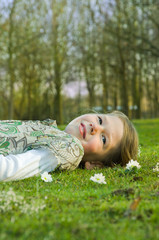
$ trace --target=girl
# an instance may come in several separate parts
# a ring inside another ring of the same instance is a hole
[[[27,178],[36,175],[45,171],[49,172],[54,170],[55,168],[72,170],[78,167],[80,163],[88,169],[92,169],[95,167],[114,166],[116,164],[123,166],[131,159],[135,159],[137,157],[138,145],[138,138],[136,130],[128,118],[123,113],[116,111],[108,114],[86,114],[79,117],[70,122],[64,131],[60,131],[53,120],[37,121],[20,121],[16,120],[0,121],[0,180],[2,181],[17,180]]]

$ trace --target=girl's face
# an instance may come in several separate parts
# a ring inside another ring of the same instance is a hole
[[[82,145],[84,149],[84,158],[88,161],[92,161],[96,160],[97,157],[102,159],[103,156],[112,148],[118,145],[120,142],[122,138],[123,134],[123,124],[121,120],[116,116],[108,114],[86,114],[81,116],[80,116],[70,122],[67,126],[65,130],[65,132],[66,132],[76,137],[80,140]]]

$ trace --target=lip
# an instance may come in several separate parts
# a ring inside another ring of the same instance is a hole
[[[86,136],[86,127],[82,122],[79,126],[79,130],[83,138],[84,140]]]

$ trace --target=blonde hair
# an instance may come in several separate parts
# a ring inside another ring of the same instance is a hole
[[[110,150],[106,155],[104,160],[104,164],[107,166],[112,166],[112,167],[117,164],[120,164],[121,166],[125,166],[131,159],[136,160],[137,160],[138,150],[138,135],[136,130],[134,126],[127,116],[123,113],[119,111],[114,111],[110,113],[107,113],[114,116],[116,116],[122,120],[124,127],[124,131],[123,136],[119,145],[113,149]]]

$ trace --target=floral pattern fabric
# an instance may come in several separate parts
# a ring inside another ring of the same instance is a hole
[[[78,167],[79,164],[82,159],[84,153],[82,145],[78,139],[62,131],[57,128],[56,121],[48,119],[43,121],[30,121],[10,120],[0,121],[0,154],[6,155],[11,154],[17,154],[25,152],[29,150],[38,148],[42,147],[49,148],[58,160],[58,166],[62,169],[68,169],[72,170]]]

